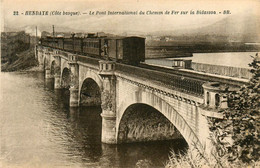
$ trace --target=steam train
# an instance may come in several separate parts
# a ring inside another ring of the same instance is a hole
[[[72,36],[71,38],[57,37],[45,37],[40,39],[41,45],[58,49],[78,54],[83,55],[102,58],[104,59],[108,59],[127,64],[136,65],[145,60],[145,38],[137,37],[134,36],[130,37],[98,37],[93,34],[89,34],[88,36],[83,38],[77,37]]]

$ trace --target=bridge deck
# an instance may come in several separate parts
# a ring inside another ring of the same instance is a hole
[[[223,76],[211,74],[204,73],[188,70],[181,69],[179,70],[174,69],[167,67],[165,67],[154,65],[142,63],[141,62],[140,67],[141,67],[165,72],[178,75],[190,77],[192,78],[201,80],[205,82],[219,82],[219,83],[231,85],[236,86],[240,86],[245,84],[248,83],[248,80],[246,80],[235,78]]]
[[[116,63],[116,71],[121,72],[128,75],[135,76],[140,78],[147,79],[154,81],[159,84],[166,87],[184,92],[190,94],[202,97],[203,95],[203,89],[202,85],[206,82],[218,82],[229,85],[237,87],[247,83],[244,81],[235,80],[231,78],[224,78],[216,76],[210,76],[206,74],[197,73],[192,71],[186,71],[166,68],[148,64],[142,63],[138,66],[133,66],[125,64]],[[99,58],[96,58],[88,56],[81,55],[77,55],[78,57],[78,62],[90,64],[94,66],[99,67],[99,61],[103,59]],[[58,50],[59,54],[68,59],[69,52]],[[51,47],[50,50],[54,50]]]
[[[203,91],[202,84],[205,82],[199,79],[194,79],[187,76],[184,76],[170,73],[151,69],[142,67],[132,66],[124,64],[117,63],[116,66],[116,71],[122,72],[126,74],[140,78],[146,79],[154,81],[163,86],[176,90],[199,96],[203,96]]]

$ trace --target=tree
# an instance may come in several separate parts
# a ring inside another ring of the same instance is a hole
[[[211,119],[211,130],[215,136],[217,142],[222,152],[218,155],[224,155],[228,154],[228,158],[230,162],[237,162],[241,161],[245,163],[253,163],[259,161],[260,151],[259,152],[260,144],[259,140],[260,120],[260,101],[259,97],[260,89],[260,59],[257,53],[253,58],[253,62],[248,66],[252,67],[251,71],[252,77],[247,85],[243,86],[237,91],[229,91],[228,96],[228,100],[229,108],[223,111],[224,119]],[[227,139],[228,137],[232,139],[232,143],[228,143]]]

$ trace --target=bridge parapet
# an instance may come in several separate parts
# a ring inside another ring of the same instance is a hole
[[[204,105],[203,103],[200,107],[202,115],[204,115],[208,117],[221,118],[223,118],[223,115],[219,111],[227,108],[228,106],[227,101],[227,86],[221,84],[217,82],[208,82],[204,84],[203,83],[204,93]]]
[[[53,55],[54,59],[56,59],[60,58],[60,55],[56,54]]]
[[[53,50],[53,53],[51,54],[55,55],[59,55],[60,51],[59,53],[59,50]]]
[[[82,63],[87,63],[95,66],[99,66],[99,63],[100,59],[90,57],[86,56],[82,56],[78,55],[78,61]]]
[[[63,57],[67,59],[68,59],[69,55],[72,55],[70,53],[60,50],[56,49],[54,50],[53,48],[52,53],[54,55],[58,55]]]
[[[37,49],[43,49],[43,46],[42,45],[38,45],[37,43],[36,47],[37,45]]]
[[[73,54],[69,54],[68,57],[68,63],[71,64],[76,64],[78,60],[78,56]]]
[[[53,52],[55,50],[52,48],[48,48],[46,49],[50,52]]]
[[[43,47],[44,52],[48,53],[46,52],[50,53],[48,52],[53,52],[53,49],[48,47]]]
[[[52,54],[47,50],[44,50],[43,54],[44,52],[44,54],[49,56],[50,55]]]
[[[35,47],[38,52],[42,53],[44,49],[43,48],[41,45],[36,45],[36,47]]]
[[[115,62],[111,61],[105,61],[101,60],[103,61],[99,61],[99,74],[102,76],[110,75],[114,75],[115,67]]]
[[[59,51],[59,54],[68,59],[68,55],[70,55],[68,53],[63,51]]]
[[[204,81],[197,79],[195,79],[178,75],[165,72],[162,72],[148,69],[144,68],[136,67],[128,65],[122,64],[118,64],[117,62],[116,67],[116,71],[122,72],[127,74],[131,74],[131,76],[133,76],[137,75],[142,78],[152,80],[157,82],[162,86],[190,94],[196,95],[197,96],[202,97],[204,91],[202,86],[204,82]]]

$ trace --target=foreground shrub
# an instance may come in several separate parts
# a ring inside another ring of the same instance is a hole
[[[228,155],[220,157],[217,154],[210,156],[196,152],[190,150],[189,149],[185,155],[179,153],[178,155],[173,152],[171,152],[171,154],[167,163],[165,167],[168,168],[245,168],[256,168],[260,167],[260,162],[253,162],[250,164],[245,163],[241,162],[230,162],[228,159]]]
[[[206,167],[223,168],[257,167],[260,167],[259,157],[260,155],[260,138],[259,134],[260,128],[260,95],[259,97],[260,89],[260,59],[257,53],[253,58],[253,62],[250,64],[252,77],[247,85],[243,86],[237,91],[228,91],[228,100],[229,108],[221,112],[223,113],[224,117],[223,119],[209,119],[209,123],[211,132],[211,138],[212,144],[215,148],[209,156],[197,150],[195,153],[190,150],[187,151],[187,154],[178,156],[174,153],[171,154],[170,159],[166,167],[169,168],[181,167],[202,168]]]

